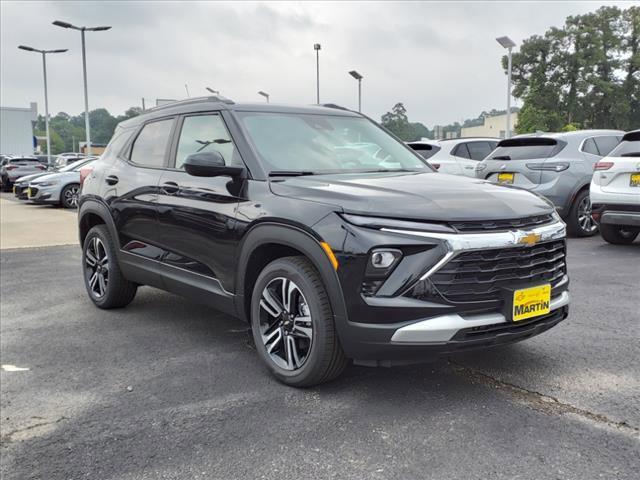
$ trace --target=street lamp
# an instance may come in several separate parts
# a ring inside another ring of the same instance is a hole
[[[321,44],[317,43],[315,44],[314,45],[314,49],[316,52],[316,60],[317,92],[317,104],[320,104],[319,85],[319,52],[321,48]]]
[[[220,93],[220,92],[209,87],[205,87],[206,89],[206,90],[215,95],[219,95]]]
[[[47,79],[46,66],[46,54],[55,53],[63,53],[68,51],[68,49],[42,50],[22,45],[18,46],[18,48],[23,50],[42,54],[43,67],[44,83],[45,112],[46,141],[47,143],[47,161],[48,165],[51,165],[51,156],[50,137],[49,124],[48,101]]]
[[[84,88],[85,112],[86,147],[86,152],[87,156],[91,156],[90,124],[89,119],[88,94],[86,61],[85,42],[85,31],[105,31],[111,29],[111,26],[84,27],[79,27],[66,22],[56,20],[52,24],[64,28],[78,30],[81,32],[82,55],[83,70]]]
[[[266,102],[269,103],[269,94],[263,91],[258,91],[257,93],[262,96],[266,98]]]
[[[512,71],[512,48],[516,46],[516,43],[507,36],[496,38],[497,42],[504,48],[508,50],[508,70],[507,74],[508,78],[507,97],[507,120],[505,138],[510,138],[511,134],[511,93]]]
[[[352,69],[349,73],[352,77],[358,81],[358,111],[361,112],[361,82],[363,78],[363,76],[356,71]]]

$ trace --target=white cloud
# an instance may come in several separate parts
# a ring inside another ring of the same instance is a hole
[[[499,63],[504,51],[495,41],[495,37],[506,34],[518,42],[533,34],[541,34],[551,26],[562,26],[565,17],[597,9],[602,4],[587,2],[523,2],[406,2],[264,3],[236,2],[90,2],[1,2],[0,55],[1,78],[0,99],[1,105],[24,106],[36,100],[43,111],[42,63],[38,55],[17,50],[18,43],[41,48],[70,48],[70,53],[52,56],[48,59],[50,111],[77,114],[83,110],[80,46],[80,33],[50,25],[55,18],[80,25],[113,25],[112,31],[87,33],[90,108],[105,107],[116,115],[145,98],[185,98],[184,84],[188,83],[192,96],[206,94],[206,85],[237,101],[260,101],[257,90],[269,91],[273,102],[307,104],[315,102],[315,55],[313,43],[321,43],[321,101],[341,104],[354,109],[357,105],[357,83],[346,73],[354,68],[363,74],[363,112],[377,119],[398,101],[405,102],[411,121],[421,121],[429,126],[475,116],[483,110],[505,107],[506,80]],[[614,2],[625,8],[633,2]]]

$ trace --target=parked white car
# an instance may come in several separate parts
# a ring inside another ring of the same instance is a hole
[[[500,139],[492,138],[469,137],[467,138],[450,139],[434,141],[427,141],[409,142],[408,145],[422,156],[440,172],[451,174],[475,177],[475,168],[478,162],[487,157],[495,148]]]
[[[640,129],[626,133],[623,137],[621,143],[606,156],[595,164],[593,177],[590,186],[590,196],[593,208],[592,213],[593,219],[600,224],[600,231],[602,236],[607,242],[615,244],[628,244],[633,242],[640,233]]]

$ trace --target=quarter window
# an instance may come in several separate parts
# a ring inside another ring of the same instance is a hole
[[[164,166],[164,160],[166,151],[170,136],[173,123],[173,119],[167,119],[158,121],[145,125],[133,144],[130,159],[133,162],[140,165],[152,167],[160,167]]]
[[[469,151],[467,147],[467,144],[461,143],[463,144],[460,144],[453,150],[452,155],[462,158],[467,158],[467,159],[471,158]]]
[[[195,153],[217,151],[221,154],[227,165],[241,163],[231,138],[219,114],[206,115],[190,116],[185,118],[182,127],[177,151],[175,167],[182,168],[184,162],[188,156]]]
[[[469,149],[470,158],[474,160],[482,160],[487,157],[492,150],[488,142],[471,142],[467,144],[468,151]]]
[[[619,138],[615,136],[601,136],[594,139],[600,153],[600,155],[605,156],[609,154],[619,143]]]
[[[593,138],[588,138],[584,143],[582,149],[583,152],[594,155],[599,156],[600,156],[600,154]]]

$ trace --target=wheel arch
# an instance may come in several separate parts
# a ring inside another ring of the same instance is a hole
[[[275,223],[263,223],[252,228],[245,236],[241,244],[236,279],[236,309],[238,317],[248,322],[250,321],[250,304],[253,287],[260,272],[267,264],[278,258],[295,255],[301,255],[307,258],[320,274],[329,297],[338,332],[346,316],[346,308],[338,276],[325,252],[320,245],[320,239],[314,235],[298,227]]]
[[[106,225],[113,239],[119,239],[115,225],[107,207],[97,200],[86,199],[79,204],[78,213],[78,217],[79,237],[81,248],[84,243],[86,236],[91,228],[96,225],[101,224]],[[116,246],[116,250],[119,254],[119,241]]]

